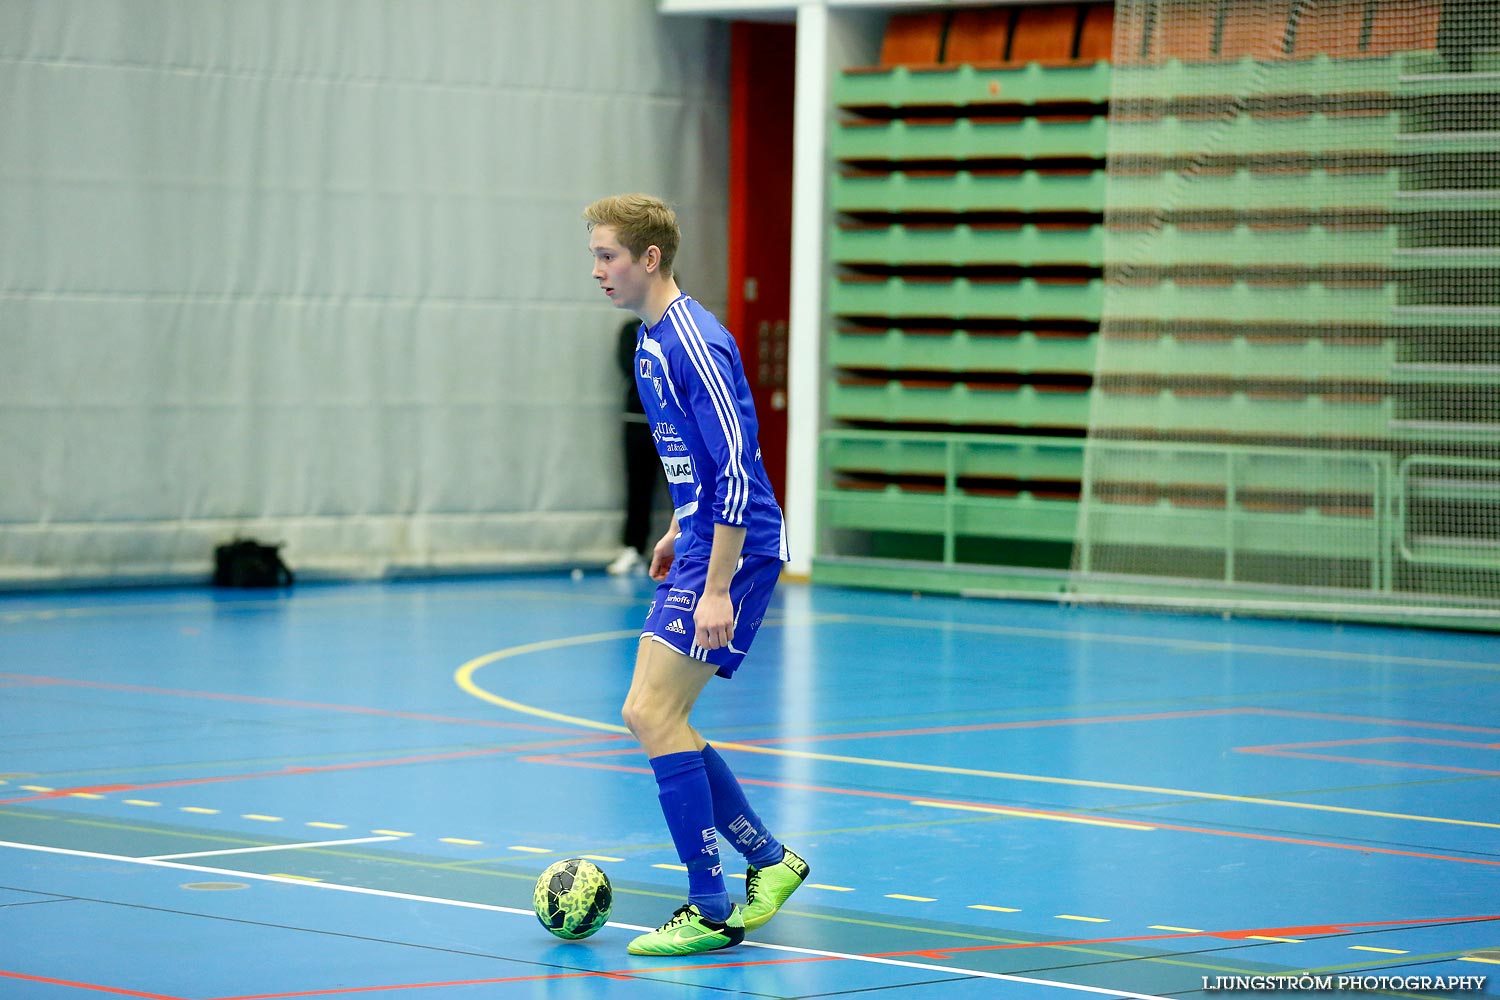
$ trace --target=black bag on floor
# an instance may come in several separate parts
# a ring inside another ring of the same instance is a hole
[[[215,550],[215,568],[212,582],[215,586],[243,588],[266,588],[292,585],[294,577],[292,572],[279,556],[279,545],[267,545],[251,539],[236,539],[229,543],[217,546]]]

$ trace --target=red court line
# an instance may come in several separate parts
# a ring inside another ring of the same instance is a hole
[[[1500,771],[1442,765],[1395,761],[1379,758],[1364,758],[1338,755],[1267,751],[1247,749],[1239,752],[1253,753],[1266,756],[1353,764],[1374,765],[1404,769],[1432,770],[1445,772],[1484,776],[1500,776]]]
[[[960,733],[1156,721],[1247,715],[1254,715],[1413,728],[1426,728],[1451,731],[1500,734],[1499,728],[1357,716],[1248,707],[1071,718],[1064,718],[856,732],[740,740],[733,742],[757,746],[770,746],[792,743],[807,743],[934,735],[948,735]],[[1378,739],[1420,739],[1416,737],[1393,737]],[[628,753],[630,749],[602,753]]]
[[[1500,734],[1499,728],[1273,709],[1250,706],[1230,708],[1072,718],[1059,718],[1038,720],[816,735],[733,741],[749,745],[772,745],[786,743],[868,739],[903,736],[944,735],[966,732],[1172,720],[1240,715],[1256,715],[1414,728],[1425,728],[1463,732]]]
[[[1415,728],[1422,728],[1462,732],[1500,734],[1500,728],[1444,723],[1322,713],[1275,709],[1255,708],[1249,711],[1265,715],[1290,718],[1302,718],[1323,721],[1338,721]]]
[[[916,728],[759,739],[733,741],[749,745],[768,745],[792,742],[815,742],[929,735],[947,735],[968,732],[991,731],[1170,720],[1257,713],[1255,708],[1227,708],[1093,717],[1063,718]]]
[[[808,956],[804,957],[707,964],[683,964],[653,968],[636,968],[611,971],[587,971],[503,978],[418,983],[339,988],[271,994],[261,994],[214,998],[214,1000],[288,1000],[301,997],[343,995],[358,993],[461,986],[554,981],[583,978],[596,978],[621,981],[628,981],[642,975],[661,973],[784,965],[839,960],[834,956]]]
[[[293,998],[442,987],[553,981],[582,978],[628,980],[638,976],[658,973],[775,966],[863,958],[923,958],[936,961],[976,952],[1037,948],[1097,946],[1105,944],[1208,937],[1237,941],[1260,937],[1303,937],[1339,934],[1358,928],[1440,925],[1500,920],[1500,916],[1485,916],[1349,923],[1295,927],[1268,928],[1050,941],[1025,942],[937,949],[928,949],[846,956],[823,955],[707,964],[691,964],[597,972],[576,972],[504,978],[400,984],[223,997],[214,1000],[289,1000]]]
[[[1500,860],[1462,857],[1385,848],[1364,844],[1355,844],[1197,827],[1161,822],[1149,817],[1103,816],[1096,814],[1061,812],[923,796],[834,787],[806,785],[741,777],[740,784],[849,796],[882,798],[909,802],[917,800],[961,807],[1002,808],[1012,813],[1033,815],[1039,818],[1079,819],[1096,823],[1115,823],[1149,826],[1154,829],[1240,839],[1432,860],[1500,867]],[[548,764],[645,774],[652,774],[649,768],[597,763],[574,755],[520,758],[522,762]]]
[[[30,975],[0,969],[0,977],[32,982],[48,984],[130,997],[143,998],[147,1000],[187,1000],[185,998],[145,992],[68,980]]]
[[[1300,938],[1340,935],[1356,929],[1387,927],[1439,926],[1500,920],[1500,915],[1480,915],[1464,917],[1359,922],[1287,927],[1166,934],[1160,935],[1012,943],[885,953],[868,957],[923,957],[938,959],[973,952],[1052,947],[1087,946],[1157,940],[1204,938],[1240,941],[1261,937]]]
[[[1500,744],[1481,743],[1410,736],[1388,736],[1357,739],[1335,740],[1239,747],[1234,748],[1236,752],[1259,755],[1333,762],[1384,766],[1397,768],[1430,770],[1486,776],[1500,776],[1500,771],[1427,763],[1398,761],[1374,757],[1369,758],[1300,752],[1307,749],[1392,743],[1416,744],[1486,750],[1500,749]]]
[[[356,706],[310,702],[216,692],[172,689],[81,680],[53,678],[0,672],[0,681],[11,681],[33,685],[79,687],[154,695],[224,701],[388,717],[453,724],[524,730],[551,733],[575,733],[577,728],[447,716]]]
[[[595,734],[567,739],[512,746],[317,766],[291,766],[275,771],[183,779],[155,783],[85,786],[63,789],[16,798],[0,800],[0,805],[15,804],[56,799],[81,794],[95,794],[100,795],[266,778],[273,778],[422,763],[513,753],[581,743],[622,740],[623,735]]]
[[[1326,748],[1344,746],[1402,743],[1484,749],[1500,749],[1500,743],[1477,743],[1469,741],[1451,740],[1413,736],[1381,736],[1372,737],[1249,746],[1235,749],[1244,752],[1255,752],[1296,749]]]

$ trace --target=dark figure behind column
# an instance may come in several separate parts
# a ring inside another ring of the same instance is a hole
[[[626,381],[623,421],[626,513],[622,535],[623,549],[607,569],[613,576],[642,571],[647,565],[642,555],[648,551],[654,493],[662,468],[636,387],[633,363],[641,323],[632,319],[620,327],[617,360]]]

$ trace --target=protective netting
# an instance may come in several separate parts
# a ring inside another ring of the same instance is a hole
[[[1122,0],[1116,5],[1105,206],[1105,287],[1072,584],[1080,595],[1329,608],[1384,606],[1457,621],[1500,613],[1500,5],[1490,0],[1280,0]]]

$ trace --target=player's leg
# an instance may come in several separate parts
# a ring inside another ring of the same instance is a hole
[[[809,874],[809,865],[799,856],[784,847],[750,805],[742,787],[721,755],[695,731],[695,745],[700,746],[713,800],[714,821],[721,838],[725,839],[747,859],[745,920],[746,930],[756,929],[769,921]],[[708,663],[717,665],[720,675],[732,677],[749,651],[771,601],[780,576],[781,563],[775,558],[750,556],[742,560],[731,583],[730,596],[736,610],[734,637],[727,647],[705,653]],[[683,577],[690,584],[695,577],[690,572]]]
[[[701,751],[701,738],[688,722],[688,715],[715,668],[650,637],[641,639],[635,671],[622,713],[624,721],[646,752],[656,779],[662,811],[679,857],[688,870],[689,900],[659,929],[634,939],[627,948],[633,954],[664,955],[688,954],[732,946],[744,938],[741,912],[730,903],[718,854],[712,794]]]
[[[745,921],[746,931],[758,929],[770,920],[810,873],[810,867],[802,858],[782,845],[750,805],[740,784],[716,749],[704,740],[702,754],[712,796],[715,825],[722,836],[747,859]]]

